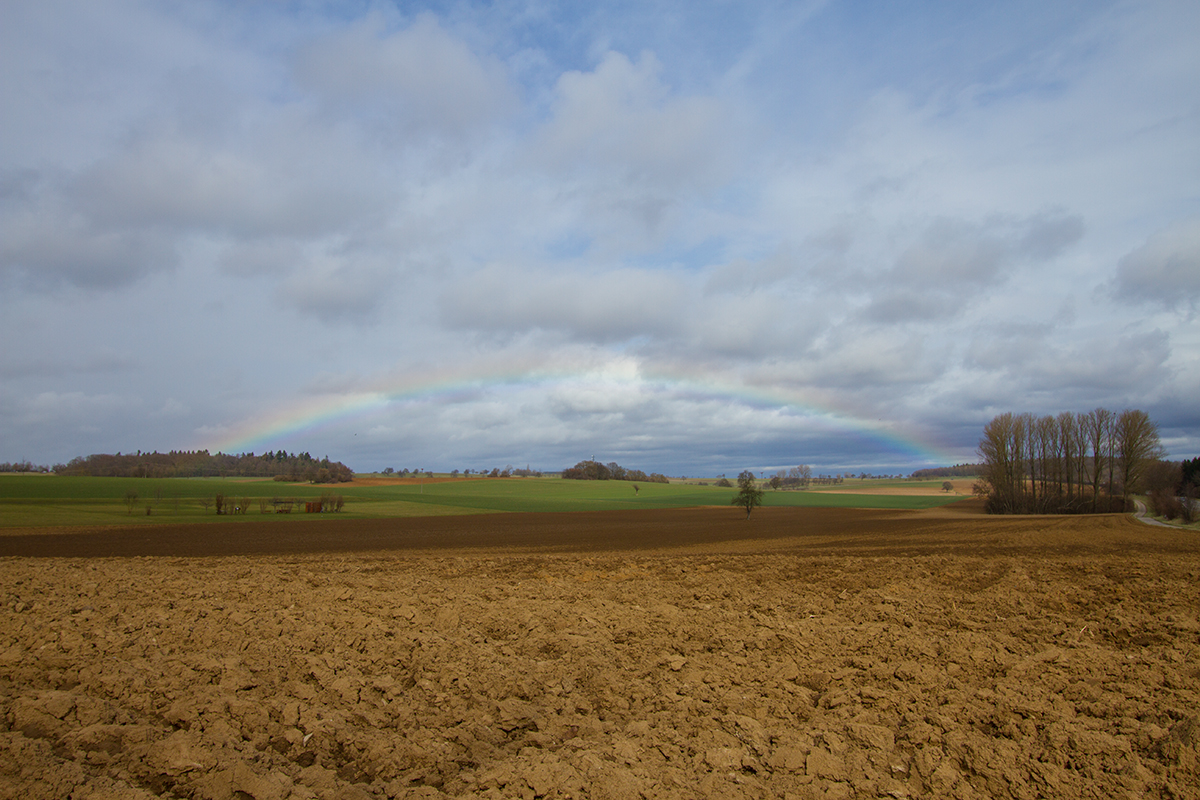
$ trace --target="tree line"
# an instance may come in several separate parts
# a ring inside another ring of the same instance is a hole
[[[293,455],[283,450],[256,455],[252,453],[234,455],[221,453],[211,454],[206,450],[123,454],[97,454],[72,459],[68,464],[54,465],[55,474],[78,476],[155,478],[190,477],[271,477],[281,481],[323,483],[348,482],[353,480],[353,472],[345,464],[324,458],[316,459],[306,452]]]
[[[486,468],[475,470],[471,468],[460,470],[456,468],[448,473],[453,479],[460,476],[469,477],[473,474],[480,477],[543,477],[543,471],[532,469],[528,465],[524,468],[517,468],[509,464],[502,468],[494,466],[490,471]],[[392,467],[387,467],[380,474],[404,478],[413,477],[434,478],[434,472],[420,468],[410,470],[406,468],[398,470]]]
[[[960,464],[949,467],[942,467],[919,469],[912,472],[910,478],[915,480],[958,477],[962,478],[980,476],[983,466],[979,464]]]
[[[624,468],[614,462],[605,464],[592,460],[579,461],[574,467],[563,470],[560,476],[564,479],[585,480],[613,480],[654,483],[668,483],[669,479],[661,473],[652,473],[648,474],[640,470]]]
[[[51,467],[44,465],[35,465],[27,460],[19,462],[0,462],[0,473],[50,473]]]
[[[844,480],[841,476],[820,474],[814,476],[811,466],[806,464],[802,464],[786,470],[779,470],[768,480],[768,484],[773,490],[784,489],[795,489],[806,488],[811,485],[831,485],[840,483]]]
[[[767,479],[765,484],[774,490],[785,489],[802,489],[811,486],[825,486],[841,484],[848,477],[855,477],[849,473],[829,475],[823,474],[814,475],[811,466],[804,464],[788,469],[780,469]],[[731,488],[735,485],[724,474],[720,474],[713,485],[723,488]],[[698,485],[707,485],[706,481],[700,481]],[[864,472],[860,477],[864,478],[868,477]]]
[[[1200,461],[1200,456],[1179,462],[1158,461],[1148,469],[1145,480],[1149,508],[1154,515],[1170,520],[1180,519],[1184,523],[1194,523],[1200,515]]]
[[[1166,455],[1160,443],[1157,424],[1142,410],[1129,409],[1116,413],[1102,407],[1088,412],[1041,416],[1008,412],[995,416],[985,427],[977,450],[983,461],[976,492],[985,496],[988,513],[1075,513],[1122,512],[1128,510],[1129,495],[1139,490],[1148,470]]]
[[[804,463],[788,470],[780,470],[773,475],[769,483],[773,489],[786,488],[806,488],[813,480],[812,468]],[[824,477],[818,475],[818,480]]]
[[[323,493],[318,500],[276,497],[272,498],[261,497],[255,498],[261,513],[291,513],[293,506],[304,505],[306,513],[341,512],[345,505],[345,498],[339,494]],[[246,515],[251,507],[251,498],[243,496],[239,499],[217,492],[213,497],[200,497],[196,501],[205,512],[215,506],[216,515]],[[146,516],[151,516],[163,500],[162,486],[155,486],[152,497],[145,498],[144,507]],[[136,488],[131,487],[125,492],[123,500],[127,507],[127,513],[132,515],[139,506],[140,495]],[[171,499],[175,515],[180,512],[180,499],[177,494]]]

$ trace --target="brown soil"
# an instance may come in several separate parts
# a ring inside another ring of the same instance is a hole
[[[770,508],[745,520],[733,509],[217,525],[70,531],[0,537],[0,798],[320,798],[561,797],[638,798],[1197,797],[1200,691],[1200,540],[1194,532],[1147,527],[1125,516],[995,518],[957,513]]]

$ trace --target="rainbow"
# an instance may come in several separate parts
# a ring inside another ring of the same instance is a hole
[[[445,404],[461,402],[476,396],[531,390],[549,391],[559,387],[590,388],[608,393],[617,390],[702,403],[724,403],[790,416],[803,416],[812,422],[814,429],[872,442],[907,463],[934,464],[955,464],[953,451],[883,420],[871,421],[833,409],[809,393],[784,387],[725,380],[684,368],[648,375],[635,362],[618,360],[586,368],[557,369],[518,363],[482,365],[456,370],[431,370],[394,376],[358,389],[320,394],[290,404],[269,415],[248,419],[213,434],[204,445],[208,450],[231,453],[252,452],[275,449],[280,440],[300,437],[407,404]]]

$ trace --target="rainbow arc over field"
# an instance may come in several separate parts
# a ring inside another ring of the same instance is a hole
[[[232,453],[274,450],[280,440],[328,428],[408,404],[453,404],[484,394],[492,396],[529,390],[549,391],[570,388],[599,391],[622,391],[669,397],[693,402],[736,404],[770,412],[803,416],[822,428],[876,443],[887,451],[915,463],[950,464],[955,459],[948,449],[892,427],[883,421],[868,421],[836,410],[806,398],[796,391],[777,387],[752,385],[677,372],[655,376],[644,375],[636,368],[622,367],[590,370],[476,370],[469,372],[431,371],[408,375],[355,391],[314,395],[267,415],[243,421],[207,444],[208,450]]]

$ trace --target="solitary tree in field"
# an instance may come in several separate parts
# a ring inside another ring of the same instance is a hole
[[[948,480],[943,482],[942,487],[943,491],[948,492],[953,491],[954,487],[951,481]]]
[[[746,509],[748,519],[754,507],[762,504],[764,492],[756,487],[756,482],[753,473],[749,471],[743,471],[738,478],[739,491],[731,501],[732,505],[740,506]]]

